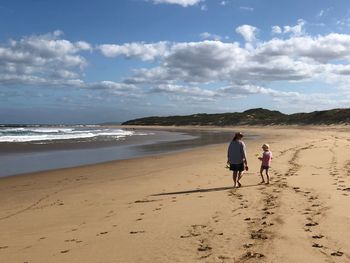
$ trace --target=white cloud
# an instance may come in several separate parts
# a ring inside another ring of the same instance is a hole
[[[301,80],[310,78],[317,73],[317,66],[313,64],[309,64],[302,59],[298,60],[289,57],[290,47],[285,50],[272,42],[261,44],[258,48],[251,50],[240,47],[238,43],[224,43],[220,41],[204,41],[202,42],[178,43],[173,45],[169,50],[169,54],[163,58],[160,66],[148,69],[137,70],[133,76],[128,78],[125,82],[132,83],[145,84],[166,83],[180,81],[184,81],[190,83],[207,83],[221,81],[229,81],[233,79],[245,82],[254,81]]]
[[[208,9],[207,5],[203,4],[202,6],[201,4],[201,10],[204,11],[208,11]]]
[[[346,27],[346,28],[350,27],[350,18],[348,17],[344,17],[346,18],[343,18],[339,20],[336,21],[336,23],[339,27],[343,28],[341,27]]]
[[[131,98],[136,98],[141,97],[143,93],[141,89],[136,86],[132,84],[121,83],[112,81],[99,81],[101,82],[86,83],[82,86],[83,88],[96,90],[99,91],[106,93],[108,97],[108,95],[116,95]]]
[[[159,93],[177,94],[197,96],[200,97],[213,97],[217,94],[214,91],[208,90],[202,88],[196,87],[188,87],[180,85],[168,84],[161,84],[151,89],[150,92]]]
[[[207,41],[169,44],[166,54],[159,59],[159,64],[155,67],[135,70],[134,74],[125,79],[125,83],[153,87],[152,90],[160,93],[191,97],[196,96],[203,98],[205,94],[209,94],[202,84],[214,83],[231,83],[223,88],[213,89],[207,98],[211,100],[217,100],[226,96],[234,98],[256,94],[262,94],[270,97],[277,101],[281,101],[285,98],[290,98],[304,100],[303,94],[290,91],[281,91],[265,87],[274,82],[292,82],[309,83],[316,80],[337,86],[341,85],[350,89],[350,68],[348,64],[350,60],[350,35],[340,34],[329,34],[329,35],[313,37],[305,35],[301,36],[292,35],[287,39],[274,38],[265,42],[257,42],[255,47],[248,48],[240,46],[239,43],[226,43],[219,41]],[[205,92],[200,94],[200,89]]]
[[[257,28],[253,26],[247,25],[243,25],[238,27],[237,26],[236,31],[237,33],[241,34],[246,42],[252,42],[256,40],[255,35],[257,32]]]
[[[327,16],[332,9],[333,8],[328,8],[326,9],[322,9],[317,13],[316,17],[317,19],[321,19]]]
[[[282,33],[282,29],[278,26],[273,26],[272,29],[272,33],[275,34],[281,34]]]
[[[204,32],[200,34],[200,37],[203,39],[217,40],[221,40],[222,38],[221,36],[207,32]]]
[[[78,79],[82,71],[87,65],[87,61],[79,54],[84,51],[92,50],[91,46],[86,42],[80,41],[75,43],[61,38],[63,33],[59,30],[43,35],[34,35],[17,40],[11,40],[7,43],[0,46],[0,85],[3,83],[25,83],[29,84],[42,83],[61,83],[64,85],[69,81]]]
[[[304,31],[305,21],[301,19],[299,19],[297,23],[297,25],[293,26],[284,26],[283,34],[284,33],[290,33],[295,36],[299,36],[304,34],[305,33]]]
[[[186,7],[196,5],[204,0],[153,0],[152,2],[156,4],[175,4],[180,5],[184,7]]]
[[[169,80],[175,80],[180,79],[189,82],[211,82],[227,76],[232,68],[246,58],[246,51],[240,48],[238,43],[225,43],[218,41],[205,41],[201,42],[179,43],[173,45],[168,56],[164,58],[164,62],[163,71],[157,70]],[[158,79],[162,79],[159,76]]]
[[[311,37],[311,36],[292,37],[286,40],[280,39],[273,39],[267,42],[261,43],[256,50],[257,54],[269,57],[270,56],[290,56],[296,59],[300,58],[311,59],[320,63],[325,63],[330,62],[333,60],[341,60],[350,61],[350,35],[332,33],[324,36]]]
[[[92,48],[90,44],[86,42],[82,41],[79,41],[74,44],[81,50],[92,51]]]
[[[306,23],[303,19],[299,19],[297,22],[297,24],[293,26],[287,25],[283,27],[283,31],[282,28],[280,26],[276,26],[278,25],[272,27],[272,33],[275,34],[289,34],[293,36],[300,36],[305,35],[305,32],[304,27],[306,24]]]
[[[245,11],[253,12],[254,10],[254,8],[246,6],[242,6],[241,5],[240,10]]]
[[[301,95],[297,92],[287,92],[275,90],[276,89],[267,88],[260,86],[248,84],[244,84],[246,85],[232,85],[218,89],[218,93],[219,95],[227,97],[227,96],[248,95],[258,94],[267,95],[274,97],[281,97],[285,98],[294,97],[298,97]]]
[[[50,34],[28,37],[17,40],[12,40],[0,46],[0,86],[11,84],[53,86],[65,86],[99,90],[122,96],[150,96],[155,93],[162,94],[173,100],[185,99],[199,103],[258,94],[268,96],[274,101],[281,104],[289,99],[295,101],[305,101],[304,95],[300,93],[269,88],[273,82],[308,83],[316,80],[331,86],[343,88],[342,93],[350,89],[350,35],[333,33],[326,35],[311,36],[303,32],[304,21],[298,20],[299,29],[287,29],[276,26],[275,33],[279,27],[281,36],[264,42],[254,38],[258,29],[245,24],[235,30],[244,37],[247,43],[243,46],[237,42],[221,42],[217,36],[208,32],[201,33],[201,38],[216,38],[216,40],[176,43],[166,42],[146,43],[140,42],[98,45],[94,50],[89,43],[83,41],[72,42],[63,38],[63,33],[59,31]],[[136,69],[119,82],[109,81],[102,81],[87,83],[82,79],[87,62],[82,55],[87,51],[96,52],[96,49],[108,58],[123,57],[151,62],[148,67]],[[327,106],[336,100],[329,101],[321,96],[312,95],[315,101],[319,100]]]
[[[318,14],[317,13],[317,17],[321,17],[324,16],[325,12],[324,10],[320,10]]]
[[[146,44],[144,43],[135,42],[133,43],[127,43],[123,45],[105,44],[98,46],[98,48],[101,52],[101,53],[107,57],[112,57],[123,56],[127,58],[139,58],[145,61],[149,60],[153,60],[157,58],[166,54],[167,50],[167,42],[162,42]]]
[[[238,85],[234,84],[213,90],[202,88],[196,86],[192,87],[180,85],[168,84],[161,84],[150,89],[149,93],[160,93],[168,95],[171,100],[177,100],[186,98],[192,101],[201,102],[206,102],[210,101],[213,102],[225,98],[225,99],[232,98],[232,99],[245,97],[256,94],[270,96],[275,99],[286,99],[291,98],[302,97],[302,95],[297,92],[290,92],[280,91],[273,89],[255,85],[248,84],[242,85]]]
[[[83,71],[87,65],[87,60],[79,54],[86,51],[94,51],[89,43],[83,41],[73,42],[63,39],[63,32],[58,30],[44,35],[34,35],[16,40],[11,40],[7,43],[0,46],[0,87],[7,87],[10,85],[50,87],[66,87],[86,89],[104,90],[118,95],[129,96],[133,96],[140,93],[139,89],[131,84],[106,81],[87,83],[82,79]]]

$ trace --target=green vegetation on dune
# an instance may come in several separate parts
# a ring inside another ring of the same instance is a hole
[[[252,109],[242,112],[211,114],[204,113],[182,116],[175,116],[159,117],[157,116],[141,118],[127,121],[121,124],[124,125],[149,125],[172,126],[177,126],[196,125],[207,126],[211,125],[218,126],[245,125],[288,125],[297,124],[301,125],[324,124],[350,124],[350,109],[335,109],[323,111],[317,111],[309,113],[284,114],[278,111],[273,111],[261,108],[255,108],[257,109]]]

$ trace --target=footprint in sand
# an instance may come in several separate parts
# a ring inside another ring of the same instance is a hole
[[[142,230],[140,231],[130,231],[129,234],[135,234],[144,233],[146,232]]]
[[[196,249],[199,251],[203,251],[201,252],[205,251],[212,250],[212,247],[208,246],[210,245],[204,244],[200,244],[200,246]]]
[[[83,241],[75,239],[71,239],[69,240],[65,240],[65,242],[69,242],[82,243]]]
[[[310,227],[315,226],[316,226],[319,224],[315,222],[311,222],[304,225],[307,226],[312,226]]]
[[[0,249],[7,249],[9,247],[7,246],[0,246]]]
[[[241,258],[241,261],[245,261],[250,259],[253,258],[261,258],[266,257],[263,254],[255,252],[251,252],[250,251],[246,252]]]
[[[323,248],[323,245],[317,244],[319,243],[315,243],[311,246],[317,248]]]
[[[315,239],[320,239],[324,237],[323,235],[313,235],[312,238]]]
[[[337,252],[332,252],[331,255],[334,256],[342,256],[344,253],[340,251],[335,251]]]
[[[71,250],[64,250],[62,251],[59,252],[65,254],[63,253],[67,253]]]
[[[103,231],[105,232],[100,232],[100,233],[95,236],[98,236],[108,234],[108,231]]]
[[[265,240],[269,238],[267,236],[265,233],[264,234],[262,229],[257,230],[259,231],[253,231],[251,234],[251,239]]]
[[[249,244],[244,244],[243,247],[246,248],[250,248],[254,245],[251,243],[247,243]]]

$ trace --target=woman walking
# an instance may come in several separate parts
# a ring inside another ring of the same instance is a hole
[[[247,159],[246,154],[246,147],[243,141],[242,142],[243,134],[240,132],[236,132],[235,135],[228,148],[228,158],[227,163],[229,164],[230,168],[233,172],[233,177],[234,187],[241,187],[241,185],[240,181],[243,175],[243,171],[248,169]]]

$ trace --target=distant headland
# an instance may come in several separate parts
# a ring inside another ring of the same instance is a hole
[[[284,114],[280,112],[261,108],[257,108],[251,109],[242,112],[225,113],[211,114],[201,113],[197,114],[180,116],[171,116],[163,117],[155,116],[135,119],[124,122],[122,125],[144,125],[148,126],[152,125],[169,126],[185,126],[189,125],[212,126],[252,125],[320,125],[343,124],[350,124],[350,109],[335,109],[320,111],[316,111],[308,113],[304,113]]]

